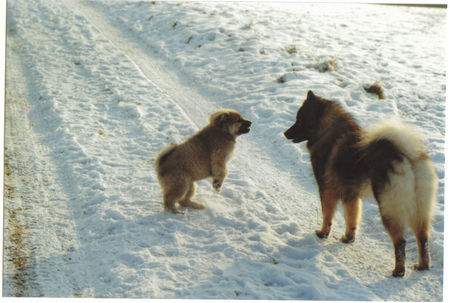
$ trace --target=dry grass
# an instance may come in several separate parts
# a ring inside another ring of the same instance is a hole
[[[297,50],[295,46],[292,46],[286,49],[286,50],[288,54],[296,54],[297,52]]]
[[[281,84],[286,82],[286,80],[285,75],[281,76],[277,79],[277,82]]]
[[[5,250],[8,262],[8,264],[12,265],[14,274],[12,277],[16,290],[15,296],[19,297],[24,296],[27,288],[28,278],[28,269],[30,261],[30,256],[26,253],[25,226],[17,221],[17,214],[23,210],[19,208],[9,212],[7,223],[9,231],[8,242],[8,246]]]
[[[5,148],[4,165],[5,172],[4,191],[4,198],[5,202],[4,209],[4,241],[4,278],[10,279],[9,284],[13,286],[14,291],[13,295],[17,297],[28,296],[31,284],[33,284],[33,274],[32,270],[33,264],[32,249],[27,241],[28,235],[27,227],[24,223],[24,209],[21,207],[12,208],[11,206],[16,205],[15,201],[24,199],[22,193],[18,190],[14,184],[14,177],[17,177],[17,168],[11,166],[11,155],[9,150]],[[7,269],[8,275],[5,274]]]
[[[383,90],[381,86],[377,83],[374,83],[368,87],[364,87],[365,91],[372,94],[376,94],[380,100],[385,98]]]
[[[315,65],[314,68],[318,70],[319,72],[336,71],[338,65],[336,60],[334,59],[328,59]]]

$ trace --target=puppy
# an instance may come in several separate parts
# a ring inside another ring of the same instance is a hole
[[[163,194],[164,209],[174,213],[183,214],[184,212],[176,208],[175,204],[178,202],[180,206],[198,209],[203,209],[204,206],[191,200],[195,192],[196,181],[212,176],[212,185],[216,192],[220,192],[223,182],[227,175],[226,163],[230,160],[235,146],[237,137],[250,131],[251,122],[243,118],[241,114],[234,110],[220,110],[211,115],[210,119],[210,123],[183,143],[179,144],[173,144],[159,154],[156,160],[156,170]]]

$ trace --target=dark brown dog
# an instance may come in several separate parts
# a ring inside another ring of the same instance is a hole
[[[372,194],[378,203],[383,223],[392,240],[395,253],[395,266],[392,276],[405,276],[405,247],[404,230],[409,224],[416,236],[418,247],[419,263],[414,266],[417,270],[429,269],[431,265],[429,251],[430,227],[437,188],[437,178],[431,161],[425,153],[424,141],[421,135],[410,127],[395,121],[384,121],[367,132],[363,131],[353,118],[336,103],[322,98],[309,91],[306,99],[298,111],[296,121],[283,135],[294,143],[306,141],[312,167],[319,189],[323,218],[322,228],[315,233],[322,239],[329,235],[338,201],[342,199],[346,226],[346,230],[341,242],[349,243],[354,241],[361,214],[361,197],[367,194]]]

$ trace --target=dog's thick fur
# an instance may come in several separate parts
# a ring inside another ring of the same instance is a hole
[[[227,172],[226,163],[231,158],[235,145],[237,136],[250,132],[251,122],[243,118],[239,112],[232,110],[220,110],[211,115],[209,124],[183,143],[179,144],[173,144],[159,154],[156,160],[156,169],[159,181],[163,191],[164,208],[174,213],[184,213],[174,206],[177,202],[184,207],[190,207],[198,209],[204,208],[204,206],[191,200],[195,192],[196,181],[212,176],[212,186],[219,193]]]
[[[298,111],[296,121],[285,133],[285,137],[296,143],[306,140],[313,170],[319,189],[323,218],[322,228],[315,233],[322,239],[329,235],[338,200],[342,200],[346,225],[346,231],[341,240],[346,243],[354,241],[361,214],[361,197],[366,196],[365,191],[373,195],[378,203],[382,221],[393,242],[395,254],[395,267],[391,275],[398,277],[405,275],[405,246],[404,231],[409,224],[417,239],[419,263],[414,266],[417,270],[429,269],[431,265],[429,250],[430,227],[437,188],[437,177],[430,158],[425,153],[424,140],[421,135],[411,127],[395,121],[386,121],[364,132],[351,116],[338,104],[314,95],[310,90],[306,99]]]

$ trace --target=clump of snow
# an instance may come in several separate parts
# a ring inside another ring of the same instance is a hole
[[[336,4],[284,4],[232,2],[167,2],[92,0],[81,1],[17,0],[7,2],[7,77],[5,146],[10,172],[4,183],[15,190],[5,197],[4,296],[250,299],[440,301],[443,297],[445,92],[445,10],[435,8]],[[389,277],[394,262],[392,246],[381,222],[375,201],[364,202],[363,219],[355,244],[339,243],[345,227],[341,208],[338,212],[330,239],[318,240],[313,233],[321,224],[320,204],[305,144],[294,145],[281,135],[295,120],[296,112],[308,90],[340,103],[365,127],[382,118],[397,118],[420,128],[428,141],[429,154],[436,168],[440,184],[431,241],[432,269],[422,272],[411,270],[418,254],[413,233],[407,233],[407,274],[402,280]],[[220,108],[235,108],[254,123],[250,134],[240,137],[221,194],[213,192],[209,180],[201,181],[195,198],[209,207],[203,211],[187,209],[185,216],[163,212],[161,193],[154,170],[154,160],[159,151],[173,142],[181,142],[207,123],[210,114]],[[10,220],[13,214],[16,223],[25,227],[22,250],[27,257],[23,269],[15,268],[9,257],[13,248],[10,235],[15,232]],[[382,85],[385,100],[364,91],[367,82]]]

